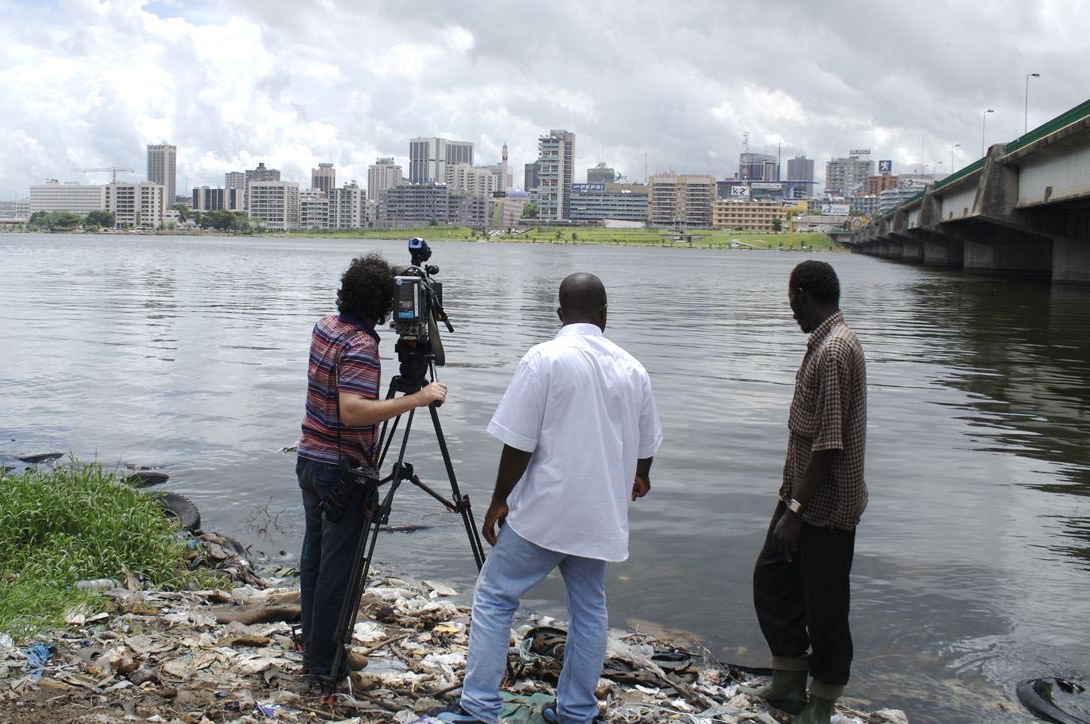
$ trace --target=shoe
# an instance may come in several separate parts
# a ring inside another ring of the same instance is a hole
[[[741,691],[752,696],[762,699],[771,705],[788,713],[797,714],[803,710],[807,703],[806,686],[809,673],[805,670],[798,671],[773,669],[771,683],[761,688],[747,687],[740,687]]]
[[[557,711],[557,702],[553,701],[542,705],[541,712],[542,719],[548,724],[559,724],[560,720]],[[596,717],[592,720],[592,724],[604,723],[605,720],[600,717]]]
[[[467,711],[457,702],[442,708],[429,710],[428,715],[443,722],[449,722],[453,724],[487,724]]]

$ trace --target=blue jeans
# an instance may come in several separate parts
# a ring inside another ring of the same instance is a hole
[[[476,584],[469,641],[469,652],[461,702],[465,710],[483,722],[496,723],[502,709],[499,687],[505,671],[513,618],[524,593],[558,567],[565,582],[570,620],[562,671],[558,685],[558,713],[562,724],[585,724],[597,716],[597,703],[594,692],[601,673],[607,644],[608,624],[605,591],[605,561],[569,555],[542,548],[518,536],[508,525],[501,529],[497,543],[489,555]]]
[[[341,607],[349,587],[352,562],[366,522],[364,515],[364,492],[360,486],[355,486],[343,516],[336,524],[326,519],[320,507],[321,500],[329,494],[337,479],[338,466],[298,458],[297,474],[302,494],[306,524],[300,561],[301,619],[304,656],[309,663],[309,678],[319,683],[329,683],[345,678],[348,674],[347,655],[343,659],[339,672],[331,672],[334,656],[341,643],[334,640]]]

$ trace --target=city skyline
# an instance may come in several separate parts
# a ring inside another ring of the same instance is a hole
[[[392,6],[306,6],[275,2],[220,4],[129,1],[97,4],[7,3],[0,10],[0,59],[11,112],[0,119],[0,198],[20,198],[47,178],[102,183],[106,177],[74,173],[73,168],[144,165],[143,149],[164,139],[178,147],[177,187],[219,186],[224,174],[265,162],[305,185],[319,162],[334,163],[339,179],[366,184],[368,167],[385,156],[409,170],[408,139],[420,136],[473,142],[475,164],[497,164],[506,141],[513,170],[537,159],[537,140],[544,129],[566,128],[579,135],[575,182],[599,161],[635,180],[666,171],[730,178],[734,173],[746,130],[750,152],[814,158],[820,184],[826,161],[861,147],[907,171],[921,165],[945,171],[974,161],[981,134],[980,108],[995,108],[986,127],[986,144],[1014,138],[1022,132],[1025,74],[1036,71],[1028,113],[1030,127],[1085,99],[1079,70],[1089,42],[1077,31],[1090,9],[1054,7],[1045,3],[938,4],[923,18],[917,8],[848,6],[811,11],[803,3],[735,3],[727,14],[716,3],[692,3],[664,15],[658,6],[556,3],[557,22],[541,28],[527,12],[490,13],[490,3],[432,4],[425,13]],[[792,51],[806,59],[785,67],[764,41],[748,37],[751,27],[788,28],[802,24],[805,32],[792,31]],[[959,59],[988,56],[987,64]]]

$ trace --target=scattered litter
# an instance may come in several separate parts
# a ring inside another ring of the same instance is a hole
[[[227,573],[234,584],[229,589],[173,592],[142,590],[139,579],[92,586],[104,595],[105,612],[81,607],[65,613],[68,627],[25,649],[17,648],[11,636],[0,634],[0,712],[18,702],[22,711],[44,722],[58,717],[49,697],[63,697],[63,707],[77,707],[86,720],[107,723],[135,720],[159,722],[258,724],[265,721],[301,724],[331,719],[337,724],[372,722],[436,724],[427,711],[457,699],[465,670],[470,622],[469,609],[456,604],[459,591],[436,581],[415,582],[377,572],[362,599],[349,650],[351,691],[328,706],[304,686],[303,658],[295,643],[291,624],[299,617],[299,589],[261,578],[225,537],[205,533],[192,538],[194,560]],[[719,664],[709,654],[689,652],[643,632],[610,631],[604,672],[596,691],[601,719],[610,724],[719,724],[730,723],[777,724],[783,716],[763,702],[740,692],[738,684],[754,678],[749,671]],[[541,724],[540,705],[554,699],[568,633],[550,617],[531,617],[513,633],[504,688],[504,721],[516,724]],[[883,711],[881,718],[841,708],[834,724],[908,723],[901,712]]]

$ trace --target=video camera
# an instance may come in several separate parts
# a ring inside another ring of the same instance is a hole
[[[432,278],[440,272],[437,266],[424,263],[431,258],[432,251],[424,239],[416,237],[407,242],[412,264],[394,267],[395,288],[391,326],[399,338],[395,346],[399,358],[401,376],[412,385],[423,386],[429,365],[444,366],[445,356],[437,322],[443,322],[450,333],[454,331],[443,307],[442,283]]]

